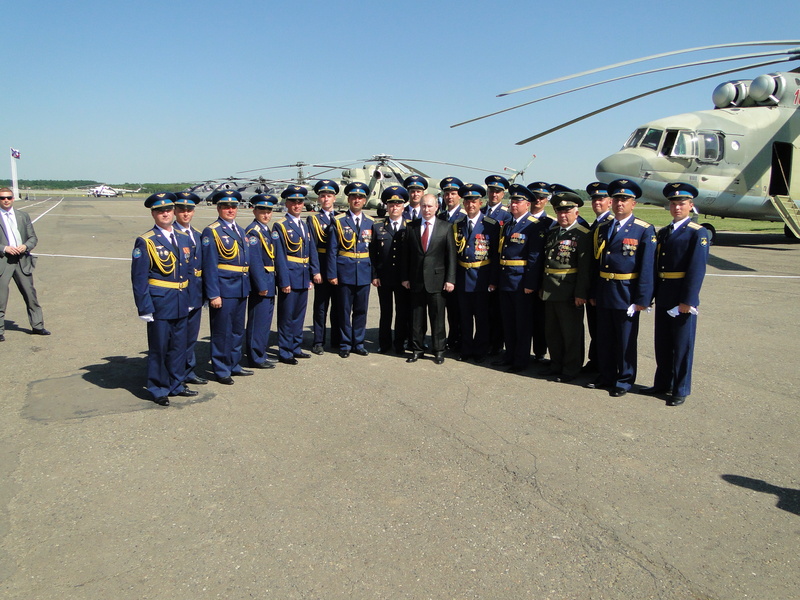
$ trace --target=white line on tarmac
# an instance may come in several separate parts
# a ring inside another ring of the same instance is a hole
[[[782,275],[768,275],[746,274],[723,274],[707,273],[706,276],[715,277],[727,277],[750,278],[771,278],[794,279],[800,279],[800,276]]]
[[[46,211],[32,220],[32,223],[34,223],[47,214],[52,210],[58,206],[63,200],[63,198],[60,200],[54,205]]]
[[[124,258],[111,257],[91,256],[72,255],[50,254],[36,253],[36,256],[55,257],[77,258],[88,259],[109,260],[124,261],[128,261],[132,260],[128,257]]]

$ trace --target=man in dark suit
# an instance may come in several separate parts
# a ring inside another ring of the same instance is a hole
[[[430,319],[432,344],[435,364],[442,364],[444,360],[445,330],[445,303],[443,292],[453,292],[456,276],[456,247],[451,225],[435,217],[438,202],[433,194],[425,194],[421,204],[422,218],[409,226],[402,257],[403,286],[411,291],[412,318],[412,355],[406,362],[415,362],[422,356],[426,327],[426,309]]]
[[[400,260],[407,231],[406,223],[411,221],[403,218],[403,205],[410,195],[403,186],[390,186],[383,191],[381,198],[387,209],[386,219],[374,223],[370,251],[372,270],[372,284],[377,288],[380,307],[379,332],[379,352],[383,354],[388,353],[393,346],[396,354],[403,354],[406,343],[410,337],[410,291],[403,286]],[[392,318],[394,312],[394,340],[392,340]]]
[[[202,255],[201,232],[191,226],[196,204],[200,202],[200,197],[191,192],[181,192],[176,194],[174,214],[175,218],[174,227],[180,231],[186,233],[189,238],[191,248],[189,282],[189,313],[187,327],[186,366],[184,382],[199,385],[206,384],[207,380],[198,376],[195,372],[196,364],[195,346],[198,338],[201,324],[203,297],[202,272]]]
[[[0,195],[0,275],[0,342],[5,341],[4,332],[4,320],[8,297],[9,281],[14,280],[26,304],[32,334],[43,335],[51,335],[44,327],[42,310],[38,302],[32,275],[36,260],[30,254],[38,241],[29,216],[26,212],[13,209],[14,199],[12,190],[8,188],[0,188]]]

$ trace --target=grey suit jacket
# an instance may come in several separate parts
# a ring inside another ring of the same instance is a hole
[[[22,272],[27,275],[31,274],[35,265],[35,257],[30,256],[30,252],[34,249],[38,242],[30,217],[27,212],[14,208],[14,213],[17,223],[18,235],[22,243],[26,245],[27,249],[26,253],[20,256],[14,255],[5,255],[4,248],[12,243],[6,236],[5,225],[0,226],[0,275],[4,272],[8,265],[18,263]],[[4,217],[0,216],[3,221]]]

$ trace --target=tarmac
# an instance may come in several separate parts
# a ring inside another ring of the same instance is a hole
[[[35,281],[51,337],[30,336],[23,301],[11,289],[0,366],[0,390],[0,597],[11,599],[129,599],[284,598],[537,599],[777,600],[798,598],[800,515],[798,416],[800,333],[800,246],[779,235],[718,233],[701,297],[693,392],[681,408],[634,392],[616,400],[603,391],[547,381],[534,367],[520,375],[450,359],[440,366],[427,359],[409,365],[399,356],[377,354],[378,295],[373,291],[368,324],[369,356],[342,359],[334,352],[237,380],[232,387],[209,382],[194,399],[175,398],[167,409],[154,405],[144,390],[146,335],[132,300],[129,271],[134,237],[153,225],[141,199],[43,198],[15,204],[32,215],[39,240]],[[653,384],[652,314],[641,315],[638,384]],[[199,350],[202,377],[208,374],[208,327],[205,315]],[[193,222],[200,229],[217,217],[213,207],[200,206]],[[243,209],[237,222],[248,225],[251,215]]]

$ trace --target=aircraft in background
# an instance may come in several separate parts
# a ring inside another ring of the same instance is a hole
[[[139,192],[142,188],[141,186],[135,190],[120,188],[115,188],[105,184],[102,184],[86,189],[87,196],[92,197],[121,197],[125,194],[135,193]]]
[[[683,181],[696,186],[700,192],[694,203],[697,210],[704,215],[784,222],[786,236],[800,238],[800,68],[787,72],[775,72],[758,76],[754,79],[728,81],[717,86],[712,95],[714,108],[664,118],[638,126],[619,152],[601,160],[596,169],[597,178],[604,182],[620,179],[629,179],[639,184],[643,191],[643,201],[662,206],[666,204],[662,191],[666,182]],[[730,61],[770,57],[767,61],[727,70],[651,90],[598,109],[520,141],[518,145],[525,144],[592,116],[634,100],[679,86],[748,69],[755,69],[782,62],[800,60],[800,46],[786,50],[762,52],[693,62],[626,75],[561,92],[454,125],[458,126],[544,100],[618,80],[673,69]],[[501,96],[655,58],[696,51],[739,46],[775,46],[800,44],[798,40],[745,42],[679,50],[619,63],[506,92]],[[702,223],[714,237],[715,229],[710,223]]]

